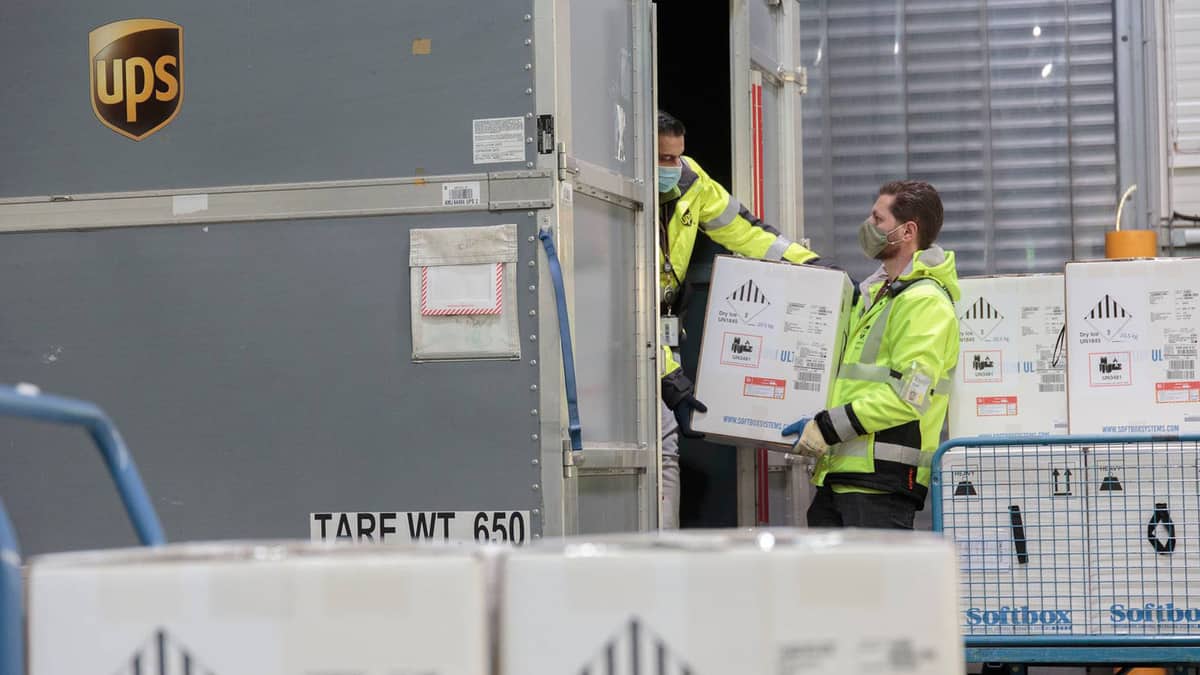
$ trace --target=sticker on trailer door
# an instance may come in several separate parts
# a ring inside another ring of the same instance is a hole
[[[1188,382],[1162,382],[1156,383],[1156,402],[1161,404],[1178,403],[1200,403],[1200,381],[1192,381]]]
[[[442,206],[470,206],[481,205],[481,183],[477,181],[470,182],[452,182],[442,184]]]
[[[1115,387],[1132,385],[1132,360],[1130,352],[1094,352],[1089,354],[1089,382],[1092,387]]]
[[[437,541],[463,543],[505,542],[522,546],[530,537],[530,511],[498,511],[484,510],[454,512],[432,511],[390,512],[315,512],[310,514],[310,541],[331,541],[362,544]]]
[[[786,394],[787,384],[786,380],[770,378],[753,377],[747,376],[744,381],[743,395],[747,397],[768,399],[775,400],[783,400]]]
[[[965,350],[963,354],[962,375],[964,383],[970,384],[985,383],[996,383],[1002,381],[1002,373],[1003,363],[1001,350]]]
[[[478,119],[472,121],[473,164],[487,164],[525,161],[525,120],[521,117]]]

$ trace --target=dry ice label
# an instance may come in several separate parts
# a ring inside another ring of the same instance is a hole
[[[747,280],[727,295],[725,299],[727,308],[732,314],[727,317],[722,311],[722,318],[733,318],[736,322],[746,325],[750,325],[765,311],[770,307],[771,303],[765,294],[752,278]]]
[[[92,107],[96,116],[105,126],[130,139],[140,141],[168,125],[179,112],[183,94],[183,28],[177,24],[157,19],[130,19],[107,24],[89,32],[89,63]]]
[[[1104,387],[1127,386],[1132,385],[1132,360],[1130,352],[1094,352],[1089,354],[1089,381],[1092,387]]]
[[[998,350],[983,350],[979,351],[963,350],[961,371],[964,383],[968,384],[1001,382],[1003,365],[1002,358],[1002,352]]]
[[[763,341],[761,336],[727,332],[723,334],[721,364],[751,368],[758,368],[760,364]]]
[[[697,673],[684,658],[662,637],[636,616],[631,618],[619,631],[609,637],[577,671],[581,673],[602,673],[609,675],[672,674]]]
[[[967,335],[963,336],[976,340],[983,340],[989,338],[1005,317],[990,303],[982,295],[960,315],[960,326]]]
[[[176,673],[187,674],[193,673],[210,675],[216,672],[199,660],[189,648],[181,644],[164,629],[158,628],[151,636],[144,640],[116,671],[117,675],[172,675]]]
[[[1122,332],[1132,319],[1132,315],[1125,308],[1109,295],[1107,294],[1086,312],[1084,318],[1087,324],[1105,340],[1114,341],[1123,337]]]

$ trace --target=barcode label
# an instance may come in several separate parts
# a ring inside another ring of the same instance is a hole
[[[471,206],[480,204],[480,182],[464,182],[462,183],[444,183],[442,186],[442,202],[443,206]]]
[[[1039,393],[1046,393],[1065,392],[1065,384],[1039,384]]]
[[[1041,380],[1043,384],[1058,383],[1065,383],[1065,375],[1061,373],[1048,373],[1041,376]]]
[[[1191,380],[1195,378],[1195,369],[1191,370],[1168,370],[1166,373],[1166,379],[1171,380]]]
[[[793,386],[795,390],[814,391],[820,391],[823,383],[822,373],[818,372],[797,371],[795,380]]]
[[[1191,359],[1168,359],[1168,369],[1181,370],[1195,369],[1195,361]]]

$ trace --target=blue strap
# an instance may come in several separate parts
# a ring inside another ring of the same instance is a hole
[[[10,387],[0,387],[0,416],[23,418],[83,427],[99,448],[140,541],[146,546],[163,545],[166,541],[159,521],[136,467],[117,429],[101,409],[90,402],[48,395],[21,393]]]
[[[24,670],[23,583],[18,546],[14,530],[1,501],[0,503],[0,675],[24,675]]]
[[[582,450],[581,426],[579,415],[575,369],[564,283],[560,264],[550,230],[542,229],[539,233],[539,237],[543,244],[548,260],[548,268],[554,285],[562,354],[565,385],[568,409],[570,442],[572,451],[578,452]]]

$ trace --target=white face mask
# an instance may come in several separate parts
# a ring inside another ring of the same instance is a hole
[[[890,235],[904,227],[903,223],[887,233],[880,232],[870,217],[867,217],[860,226],[859,233],[859,242],[861,250],[868,258],[878,259],[890,243]]]

